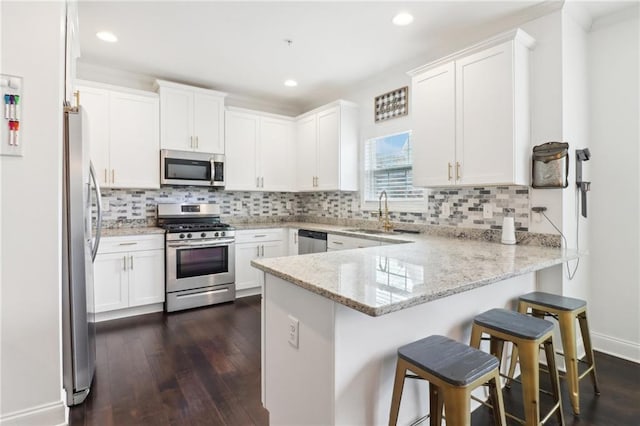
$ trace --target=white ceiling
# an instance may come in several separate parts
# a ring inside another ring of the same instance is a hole
[[[260,99],[266,102],[295,105],[300,108],[328,99],[338,97],[354,84],[367,79],[393,66],[428,54],[449,39],[487,27],[524,13],[541,1],[391,2],[204,2],[179,2],[157,1],[135,2],[95,2],[81,1],[78,6],[82,64],[92,64],[211,88]],[[398,11],[409,11],[415,18],[414,23],[406,27],[395,27],[390,20]],[[95,32],[108,29],[116,34],[120,41],[113,44],[97,40]],[[293,88],[284,87],[283,82],[289,78],[297,80],[300,86]],[[284,39],[294,40],[290,48]]]

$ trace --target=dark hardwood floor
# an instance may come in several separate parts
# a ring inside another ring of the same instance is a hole
[[[262,408],[260,397],[260,297],[250,297],[226,304],[170,314],[159,313],[101,323],[97,327],[97,351],[96,374],[90,395],[83,404],[70,410],[70,425],[268,425],[268,412]]]
[[[268,413],[260,404],[260,298],[256,296],[238,300],[234,303],[170,314],[160,313],[100,323],[97,328],[97,367],[92,391],[85,403],[70,410],[70,425],[267,425]],[[640,366],[596,352],[596,361],[600,380],[601,396],[595,397],[588,379],[581,381],[581,417],[574,417],[571,412],[565,383],[561,383],[566,425],[626,426],[640,425]],[[505,403],[513,410],[520,405],[520,388],[516,385],[504,393]],[[477,409],[472,416],[473,425],[491,425],[489,410]]]

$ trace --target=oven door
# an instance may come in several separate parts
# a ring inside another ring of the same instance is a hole
[[[235,245],[233,239],[216,240],[182,241],[167,241],[166,248],[166,292],[172,292],[218,285],[235,283]]]

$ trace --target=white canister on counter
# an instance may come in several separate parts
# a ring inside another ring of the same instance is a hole
[[[516,244],[515,229],[514,217],[504,217],[503,221],[501,243],[504,244]]]

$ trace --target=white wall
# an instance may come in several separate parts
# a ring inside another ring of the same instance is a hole
[[[64,2],[8,2],[1,3],[1,73],[23,76],[22,121],[21,126],[24,158],[0,157],[1,177],[0,196],[2,208],[1,271],[0,382],[0,423],[4,425],[42,425],[61,424],[65,422],[65,408],[62,400],[60,310],[60,201],[64,40]]]
[[[640,362],[640,229],[639,220],[640,216],[639,133],[639,42],[640,34],[637,5],[614,15],[595,21],[588,39],[589,55],[590,128],[592,160],[590,178],[593,182],[589,195],[591,271],[590,323],[595,347],[599,350]]]

